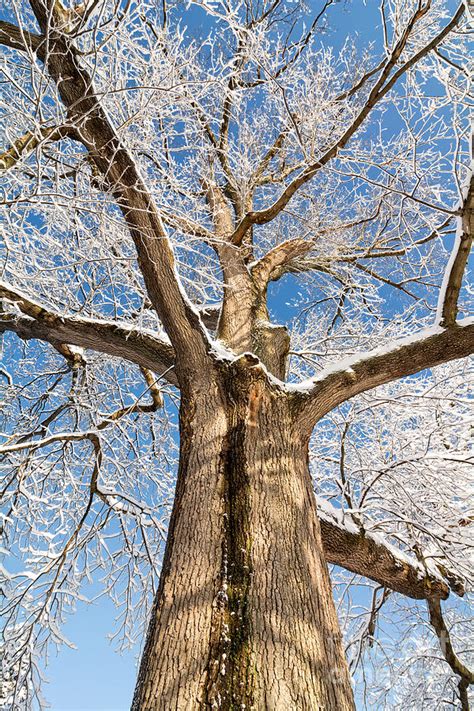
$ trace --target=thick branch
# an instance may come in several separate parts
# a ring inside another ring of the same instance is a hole
[[[148,368],[141,367],[141,371],[147,383],[152,400],[152,404],[155,409],[160,409],[164,403],[163,396],[157,382],[157,380],[153,372],[147,369]]]
[[[26,51],[30,49],[37,53],[42,60],[44,57],[44,39],[41,35],[23,30],[15,25],[5,21],[0,21],[0,44],[22,51]]]
[[[368,532],[363,531],[353,523],[347,523],[343,521],[341,512],[326,501],[318,499],[318,512],[325,555],[328,563],[335,564],[352,572],[378,582],[383,586],[414,599],[447,598],[451,589],[458,595],[464,595],[464,586],[454,575],[450,575],[450,581],[435,568],[429,569],[415,558],[407,555],[383,539]]]
[[[450,326],[455,323],[458,311],[458,303],[459,295],[474,236],[474,175],[472,172],[463,202],[459,222],[458,232],[450,261],[447,268],[440,296],[439,315],[441,326]]]
[[[66,343],[128,360],[165,377],[173,385],[178,384],[173,367],[174,363],[174,351],[169,343],[151,334],[142,332],[128,325],[73,316],[65,316],[52,313],[17,290],[13,290],[6,284],[0,282],[0,298],[7,307],[0,320],[0,332],[12,331],[25,340],[36,339],[47,341],[56,347]]]
[[[301,239],[292,239],[281,243],[271,250],[252,267],[252,274],[263,288],[271,281],[279,279],[288,269],[288,266],[291,261],[308,253],[314,245],[313,241],[308,241]]]
[[[79,55],[70,39],[61,29],[61,17],[57,17],[55,5],[52,0],[31,0],[30,4],[42,30],[48,37],[48,50],[44,61],[49,72],[67,109],[70,121],[76,129],[78,137],[88,150],[93,161],[105,179],[121,210],[136,247],[139,265],[142,272],[149,297],[180,357],[176,370],[189,378],[207,363],[206,355],[210,347],[207,336],[197,313],[187,299],[177,276],[173,251],[157,208],[143,181],[131,156],[121,142],[96,96],[91,76],[81,64]]]
[[[469,356],[474,352],[474,320],[466,319],[446,329],[439,326],[424,330],[415,335],[388,344],[384,347],[365,353],[357,354],[325,369],[314,379],[294,387],[296,404],[302,429],[311,429],[318,420],[335,407],[358,394],[378,386],[441,364],[453,360]]]
[[[428,605],[430,622],[434,629],[439,640],[442,653],[446,661],[449,665],[454,673],[460,677],[459,685],[459,689],[462,711],[469,711],[469,705],[467,689],[469,685],[474,684],[474,673],[469,670],[462,662],[456,654],[452,642],[449,631],[447,627],[442,613],[440,599],[428,599]]]

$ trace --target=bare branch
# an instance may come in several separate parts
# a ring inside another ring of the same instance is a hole
[[[434,567],[428,571],[426,567],[415,558],[405,554],[379,536],[375,536],[361,529],[352,522],[346,524],[342,517],[342,513],[326,501],[318,499],[318,514],[320,522],[325,555],[328,563],[334,564],[375,581],[388,588],[414,599],[448,598],[450,589],[459,595],[464,595],[463,584],[452,575],[451,582]]]
[[[25,340],[35,338],[49,342],[55,347],[67,344],[90,349],[128,360],[165,377],[170,384],[177,385],[177,379],[173,369],[174,361],[174,351],[169,343],[149,333],[141,332],[132,326],[74,316],[66,316],[52,313],[22,293],[0,281],[0,299],[13,309],[7,310],[0,319],[0,332],[12,331]]]
[[[326,0],[324,5],[320,11],[313,20],[308,30],[301,39],[285,49],[285,54],[289,54],[292,50],[294,52],[285,63],[279,67],[272,77],[275,80],[282,76],[289,68],[295,64],[308,46],[320,20],[325,14],[329,7],[333,4],[334,0]],[[279,0],[275,1],[277,2],[272,3],[268,11],[264,12],[260,18],[249,25],[249,28],[259,23],[278,6]],[[250,82],[240,82],[240,85],[246,88],[256,88],[267,80],[260,78]]]
[[[363,651],[366,646],[372,647],[374,643],[378,617],[381,610],[384,604],[391,594],[391,590],[385,587],[378,587],[373,590],[371,609],[366,623],[363,629],[359,632],[354,640],[351,640],[346,648],[346,653],[354,643],[357,645],[357,654],[350,659],[349,666],[353,674],[363,657]],[[378,594],[381,590],[381,595]]]
[[[367,353],[357,354],[322,371],[317,378],[294,387],[300,422],[303,429],[312,428],[317,421],[333,408],[358,394],[383,384],[405,377],[450,361],[468,356],[474,352],[474,320],[466,319],[449,328],[435,327],[424,330],[415,335],[390,343],[386,346]]]
[[[456,239],[451,258],[448,264],[440,296],[440,303],[438,311],[441,325],[448,327],[455,323],[458,311],[458,300],[464,274],[472,246],[474,235],[474,176],[471,171],[471,175],[461,210],[459,230]]]
[[[449,630],[443,617],[440,600],[435,598],[427,599],[430,622],[435,631],[440,643],[441,650],[446,661],[456,675],[460,677],[458,688],[459,687],[462,711],[469,711],[469,703],[467,691],[468,687],[474,683],[474,673],[469,670],[462,662],[457,655],[453,646]]]
[[[83,441],[91,438],[95,434],[92,432],[87,432],[79,431],[77,432],[61,432],[55,433],[38,440],[23,440],[19,442],[0,446],[0,455],[1,455],[24,450],[34,450],[46,447],[57,442],[65,442]]]
[[[148,385],[150,393],[153,403],[155,409],[160,409],[164,405],[163,396],[159,387],[157,383],[157,380],[152,372],[148,369],[144,367],[141,367],[141,371]]]

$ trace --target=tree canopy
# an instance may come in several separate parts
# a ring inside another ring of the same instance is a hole
[[[470,293],[465,272],[474,231],[469,74],[466,65],[469,9],[439,0],[381,0],[380,4],[249,0],[134,1],[88,0],[78,5],[44,0],[12,0],[0,23],[2,88],[0,333],[4,333],[0,379],[2,393],[3,536],[8,554],[4,576],[4,703],[27,709],[40,702],[41,668],[49,646],[66,643],[60,627],[92,581],[120,607],[115,641],[120,648],[141,642],[158,581],[174,492],[179,451],[177,424],[180,395],[208,365],[247,353],[260,359],[270,382],[294,399],[304,436],[310,437],[310,460],[326,554],[359,708],[468,709],[470,619],[465,595],[472,581],[472,503],[471,498],[472,366],[467,358],[474,350],[474,326],[469,317]]]

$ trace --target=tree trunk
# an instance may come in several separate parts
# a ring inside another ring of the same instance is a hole
[[[307,444],[296,431],[288,397],[271,386],[254,356],[244,355],[232,364],[219,384],[182,398],[181,421],[181,458],[175,502],[159,588],[152,615],[132,708],[136,711],[209,708],[224,709],[325,709],[342,711],[355,708],[322,545],[314,495],[308,468]]]

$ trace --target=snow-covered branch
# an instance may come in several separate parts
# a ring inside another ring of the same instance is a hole
[[[466,357],[474,353],[474,320],[465,319],[447,329],[438,325],[421,331],[413,336],[395,341],[369,352],[357,354],[326,368],[314,379],[291,387],[294,393],[302,429],[312,428],[316,422],[328,412],[347,400],[358,394],[386,383],[405,377],[450,361]]]
[[[463,199],[460,210],[459,223],[455,241],[450,260],[447,267],[439,299],[438,318],[441,325],[448,327],[455,323],[458,311],[458,300],[463,278],[466,268],[474,237],[474,185],[473,162],[470,168],[467,184],[464,190]]]
[[[425,565],[387,541],[380,535],[363,530],[347,517],[343,517],[341,509],[337,509],[325,500],[318,497],[318,511],[325,554],[328,563],[335,564],[352,572],[378,582],[383,586],[414,599],[447,598],[451,590],[460,595],[465,594],[462,582],[453,574],[442,573],[435,564]]]
[[[136,247],[139,265],[146,285],[149,297],[161,320],[167,333],[179,352],[179,359],[183,361],[182,373],[195,370],[197,364],[203,366],[208,345],[206,334],[198,315],[185,295],[176,271],[173,250],[154,200],[147,189],[132,157],[120,140],[96,94],[92,78],[77,59],[76,51],[66,39],[61,29],[63,20],[60,10],[63,6],[58,2],[45,4],[40,0],[31,0],[30,4],[41,28],[48,35],[49,49],[45,57],[45,64],[56,85],[79,139],[88,150],[92,160],[102,175],[119,206]]]
[[[174,362],[174,352],[172,346],[166,341],[151,333],[147,333],[127,324],[52,313],[40,304],[18,290],[2,282],[0,286],[0,296],[3,306],[0,322],[0,331],[12,331],[24,339],[38,339],[46,341],[55,346],[59,344],[68,344],[92,350],[128,360],[165,377],[168,382],[175,385],[177,381],[173,368]]]
[[[418,22],[427,12],[429,5],[423,6],[419,4],[393,49],[370,93],[363,107],[339,139],[315,162],[305,168],[283,191],[274,203],[268,207],[260,210],[247,213],[239,223],[231,237],[233,243],[239,245],[252,225],[263,225],[275,219],[285,208],[298,190],[309,181],[343,149],[381,99],[390,91],[401,77],[428,53],[436,48],[458,24],[463,16],[465,9],[464,3],[461,3],[452,19],[435,37],[391,74],[402,54]]]

